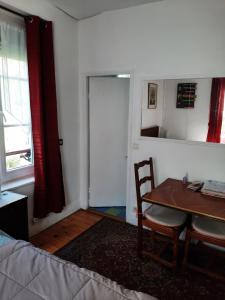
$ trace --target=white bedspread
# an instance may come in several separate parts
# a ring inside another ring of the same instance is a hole
[[[21,241],[10,241],[9,243],[0,247],[0,300],[6,300],[10,299],[19,300],[50,300],[70,300],[74,299],[79,300],[116,300],[120,299],[151,300],[156,299],[147,295],[133,291],[127,290],[110,280],[103,277],[96,273],[80,268],[73,264],[62,260],[41,250],[34,247],[29,243]]]

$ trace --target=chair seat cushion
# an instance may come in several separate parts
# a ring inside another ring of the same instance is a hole
[[[147,219],[158,224],[170,227],[175,227],[183,225],[186,219],[186,214],[177,210],[170,208],[163,207],[158,205],[152,205],[151,207],[147,209],[144,213],[144,215],[146,218]]]
[[[208,218],[202,217],[195,217],[193,221],[192,222],[192,227],[198,232],[204,235],[220,239],[225,240],[225,223],[219,221],[215,221]]]

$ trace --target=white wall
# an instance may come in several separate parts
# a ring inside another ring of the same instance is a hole
[[[210,99],[211,94],[212,78],[206,78],[202,79],[192,79],[164,80],[164,94],[163,125],[162,125],[165,130],[167,138],[182,140],[195,141],[200,141],[205,142],[207,137],[209,117]],[[178,83],[186,83],[191,82],[197,83],[196,95],[196,99],[195,103],[194,108],[176,108],[177,94],[177,87]]]
[[[79,176],[79,117],[78,94],[78,25],[74,20],[58,10],[43,0],[2,0],[2,5],[9,5],[22,11],[39,16],[48,20],[54,21],[54,38],[55,54],[56,76],[57,89],[59,124],[60,135],[64,140],[64,144],[62,148],[62,153],[63,171],[67,206],[61,214],[53,214],[36,224],[32,224],[32,209],[33,205],[32,200],[33,188],[32,184],[19,189],[16,191],[29,195],[29,227],[31,236],[56,222],[80,208],[79,198],[80,194],[79,185],[80,187]]]
[[[141,109],[141,84],[143,80],[174,78],[191,78],[225,76],[225,36],[224,32],[225,24],[225,0],[166,0],[124,10],[105,13],[90,19],[84,20],[79,23],[79,44],[80,92],[80,104],[85,100],[84,73],[111,73],[115,70],[122,72],[132,70],[134,75],[131,87],[131,91],[133,103],[132,110],[132,141],[129,145],[130,153],[130,175],[128,199],[128,221],[135,222],[135,216],[132,210],[136,203],[135,196],[135,189],[132,163],[141,160],[150,156],[154,157],[156,172],[156,180],[158,184],[167,177],[182,178],[187,170],[191,179],[202,179],[211,178],[225,181],[225,150],[223,145],[210,146],[195,143],[177,142],[168,140],[164,141],[139,137]],[[85,134],[85,124],[83,123],[81,134]],[[82,168],[86,167],[84,158]]]

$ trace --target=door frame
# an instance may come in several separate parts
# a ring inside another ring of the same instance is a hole
[[[80,104],[80,204],[82,209],[87,209],[89,205],[89,169],[90,165],[89,156],[90,147],[89,142],[89,77],[112,77],[121,74],[130,74],[130,79],[128,115],[128,135],[127,154],[128,156],[127,161],[126,184],[126,208],[128,202],[130,198],[130,189],[129,189],[131,178],[130,173],[132,165],[132,136],[133,128],[132,119],[134,107],[134,72],[130,70],[123,71],[101,72],[93,72],[85,73],[81,74],[80,79],[80,88],[79,92]]]

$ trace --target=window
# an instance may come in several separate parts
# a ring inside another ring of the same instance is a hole
[[[1,173],[2,181],[4,182],[16,179],[17,178],[31,175],[33,170],[33,162],[32,139],[30,107],[28,73],[26,51],[25,28],[22,20],[7,16],[3,21],[1,16],[0,19],[0,139]]]

